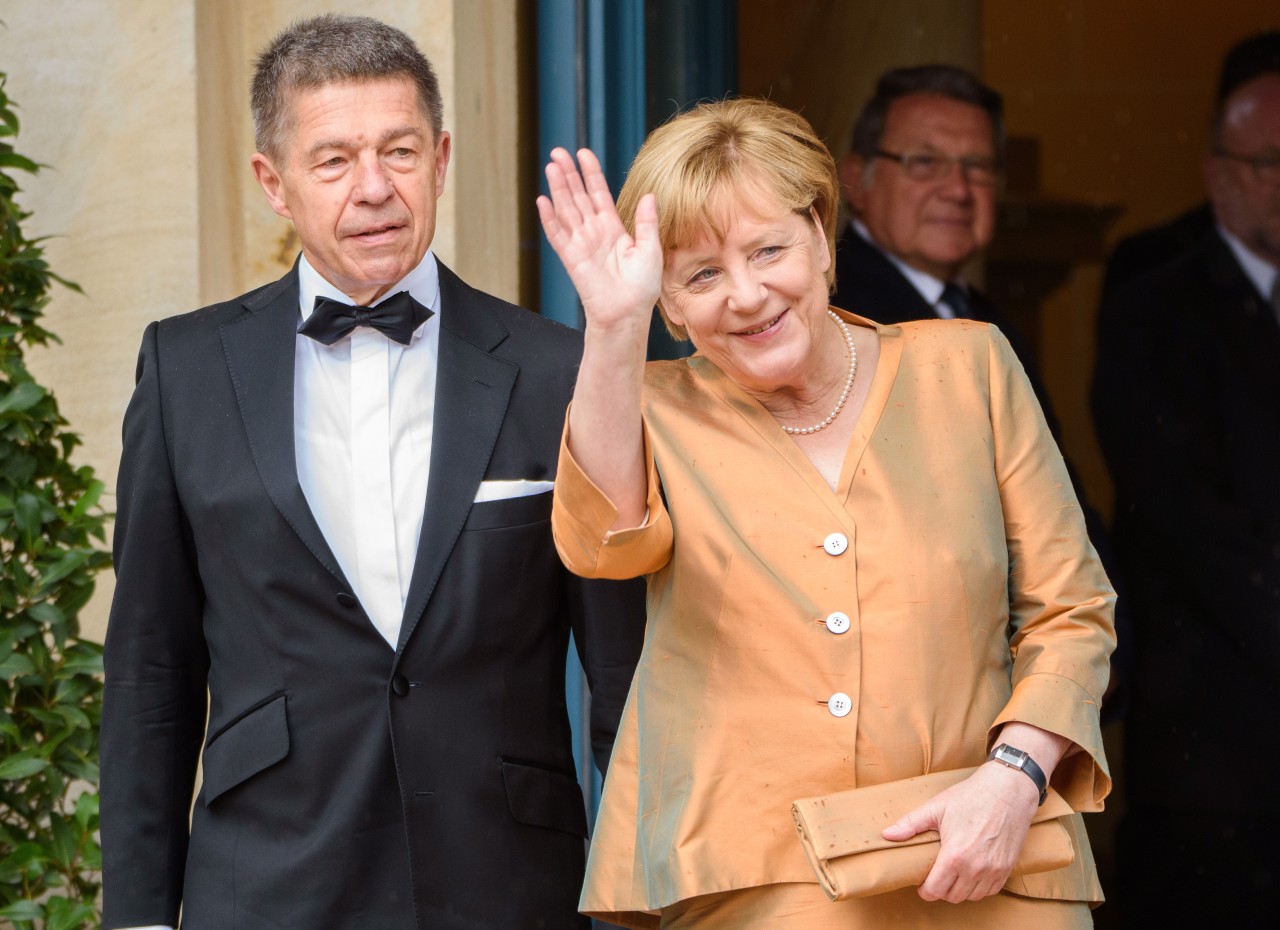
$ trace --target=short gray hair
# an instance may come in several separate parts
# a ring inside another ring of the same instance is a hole
[[[1003,161],[1005,138],[1002,97],[998,92],[984,84],[970,72],[951,65],[927,65],[889,70],[881,76],[871,98],[864,106],[856,121],[850,149],[871,165],[881,144],[890,108],[893,102],[903,97],[920,94],[939,96],[980,108],[989,115],[993,126],[993,145],[998,161]]]
[[[293,92],[318,88],[331,83],[405,77],[415,84],[423,113],[428,117],[436,140],[440,136],[443,124],[443,107],[437,78],[430,63],[407,34],[370,17],[327,14],[295,22],[274,38],[257,59],[251,86],[251,109],[257,150],[276,160],[292,127],[292,113],[287,96]]]

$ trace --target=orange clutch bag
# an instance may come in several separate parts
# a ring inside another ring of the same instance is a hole
[[[797,800],[792,806],[793,818],[805,852],[826,895],[832,900],[875,895],[923,883],[940,849],[939,833],[930,830],[898,843],[884,839],[880,833],[904,814],[974,773],[975,767],[933,773],[873,786],[837,792],[826,796]],[[1074,861],[1075,853],[1068,831],[1060,819],[1071,816],[1074,811],[1051,786],[1044,804],[1038,808],[1011,877],[1062,868]]]

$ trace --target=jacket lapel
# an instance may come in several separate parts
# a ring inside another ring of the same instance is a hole
[[[295,453],[293,408],[295,343],[298,314],[297,266],[282,279],[250,295],[243,304],[247,312],[220,327],[223,348],[252,455],[261,480],[275,507],[312,553],[344,585],[348,584],[310,509],[298,481]]]
[[[519,369],[517,363],[491,353],[509,336],[506,328],[487,305],[489,298],[470,288],[441,263],[439,267],[441,294],[441,320],[430,474],[423,523],[397,649],[402,651],[426,607],[471,508],[496,442]]]

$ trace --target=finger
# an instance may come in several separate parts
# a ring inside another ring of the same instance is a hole
[[[614,211],[614,202],[602,167],[598,159],[590,149],[583,148],[578,151],[578,163],[581,168],[585,189],[597,210],[604,212]]]
[[[633,221],[634,225],[634,242],[647,253],[661,250],[659,235],[659,224],[656,197],[650,193],[644,195],[638,203]]]
[[[587,164],[581,159],[584,153],[590,155],[596,170],[600,171],[598,161],[588,149],[579,149],[579,160],[576,164],[567,151],[560,149],[553,152],[553,156],[564,172],[567,191],[578,211],[585,217],[594,215],[596,210],[591,198],[587,192],[583,176]]]
[[[544,171],[547,181],[550,198],[555,209],[561,220],[572,228],[581,225],[583,221],[582,216],[571,187],[571,179],[577,175],[576,169],[568,155],[563,149],[554,149],[551,154],[551,159],[547,164]]]
[[[970,899],[970,895],[972,895],[978,884],[959,877],[957,879],[947,891],[943,898],[950,903],[958,904]]]
[[[957,875],[942,868],[935,862],[925,880],[918,889],[918,896],[925,901],[935,901],[944,899],[957,879]]]
[[[544,233],[552,246],[556,249],[558,238],[563,234],[553,204],[548,197],[541,195],[536,198],[536,206]]]
[[[907,813],[893,824],[882,831],[882,835],[885,839],[893,841],[900,841],[908,839],[922,832],[933,829],[937,829],[938,825],[937,817],[929,803]]]

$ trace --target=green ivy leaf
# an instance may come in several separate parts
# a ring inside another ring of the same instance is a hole
[[[93,908],[83,903],[63,900],[59,899],[52,899],[47,906],[48,916],[46,921],[45,930],[79,930],[95,917]]]
[[[52,836],[52,842],[50,848],[54,861],[64,869],[69,869],[75,860],[78,845],[76,832],[63,816],[54,813],[50,818],[50,829]]]
[[[35,671],[34,666],[28,657],[20,653],[11,653],[0,660],[0,679],[8,679],[31,674]]]
[[[39,921],[45,916],[44,908],[36,902],[27,900],[21,900],[12,903],[0,909],[0,917],[16,921]]]
[[[0,761],[0,780],[15,780],[28,778],[42,771],[49,766],[46,759],[32,758],[25,753],[21,753]]]
[[[74,818],[82,829],[88,829],[98,816],[100,802],[99,795],[95,792],[85,791],[76,799]]]
[[[43,399],[48,394],[44,388],[33,382],[25,382],[15,386],[9,393],[0,399],[0,415],[10,412],[19,412],[27,410]]]
[[[40,591],[46,591],[54,584],[67,577],[82,566],[93,552],[88,549],[72,549],[67,551],[49,568],[40,577],[37,588]]]

